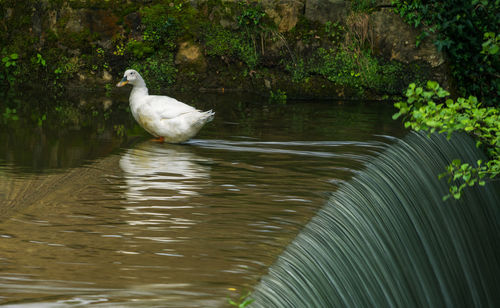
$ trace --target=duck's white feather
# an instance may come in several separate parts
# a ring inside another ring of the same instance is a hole
[[[149,95],[144,81],[140,75],[134,70],[127,70],[123,80],[118,85],[128,82],[134,86],[130,96],[130,103],[131,111],[136,121],[147,131],[151,134],[157,137],[163,137],[168,142],[176,143],[185,141],[191,138],[208,122],[212,120],[215,113],[211,111],[202,112],[173,98],[167,96]]]

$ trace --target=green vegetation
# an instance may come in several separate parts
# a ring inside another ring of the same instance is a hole
[[[17,61],[19,57],[17,53],[12,53],[14,54],[8,55],[2,58],[2,63],[4,63],[5,67],[8,68],[12,66],[16,66]]]
[[[438,83],[429,81],[426,87],[418,87],[412,82],[406,92],[407,101],[394,104],[400,110],[392,117],[396,119],[403,115],[405,119],[405,127],[410,127],[417,131],[422,130],[432,133],[436,131],[440,133],[446,133],[449,139],[453,132],[464,132],[474,137],[477,141],[476,145],[484,149],[490,159],[485,163],[479,160],[474,166],[467,163],[463,163],[459,160],[454,160],[440,177],[447,177],[450,184],[449,194],[443,198],[446,199],[452,196],[456,199],[460,199],[463,189],[468,186],[485,185],[485,177],[492,179],[500,175],[500,111],[494,107],[484,107],[474,95],[467,98],[461,97],[455,100],[449,98],[450,93],[440,87]]]
[[[175,67],[173,54],[168,52],[160,52],[147,58],[142,61],[134,61],[129,67],[140,72],[144,78],[148,81],[148,87],[155,89],[161,89],[162,86],[174,84],[177,70]]]
[[[367,12],[375,8],[377,0],[354,0],[352,1],[351,2],[351,9],[355,12]]]
[[[415,80],[422,81],[428,78],[425,68],[419,68],[417,63],[405,64],[395,61],[383,59],[376,56],[373,47],[373,38],[369,33],[368,15],[364,12],[354,12],[348,16],[345,26],[337,23],[327,23],[321,27],[314,26],[310,21],[300,20],[296,27],[290,31],[290,36],[300,36],[305,43],[313,45],[321,45],[317,48],[303,52],[292,52],[291,56],[284,60],[284,68],[291,76],[292,81],[299,84],[308,83],[312,76],[320,76],[338,86],[348,89],[359,97],[365,96],[369,93],[401,95],[408,83]],[[310,31],[311,27],[316,27],[318,31]]]
[[[2,115],[1,122],[5,124],[10,121],[17,121],[19,118],[16,113],[17,113],[16,109],[11,109],[8,107],[6,107]]]
[[[0,25],[11,31],[0,31],[0,43],[4,46],[0,54],[3,61],[0,67],[0,88],[4,90],[37,86],[54,95],[62,95],[68,84],[80,84],[84,79],[87,86],[96,87],[110,95],[110,89],[104,86],[103,76],[118,76],[128,67],[136,68],[144,75],[152,89],[169,88],[181,90],[187,87],[204,87],[199,83],[209,80],[209,84],[265,90],[263,81],[272,75],[275,84],[292,96],[297,92],[329,88],[346,95],[401,94],[410,80],[419,79],[410,66],[376,57],[370,38],[365,35],[368,24],[368,13],[376,9],[376,0],[359,0],[350,2],[351,14],[346,22],[327,22],[323,24],[305,19],[303,14],[298,14],[299,22],[289,31],[279,32],[280,6],[270,10],[267,3],[260,1],[235,1],[211,0],[198,3],[194,7],[189,0],[131,1],[112,0],[106,1],[85,0],[73,1],[50,0],[41,4],[31,1],[9,1],[0,2],[0,10],[6,17]],[[201,65],[191,67],[181,58],[176,58],[181,46],[196,46]],[[495,40],[488,36],[488,47]],[[492,54],[484,54],[490,61]],[[94,23],[93,18],[99,19],[99,23]]]
[[[234,301],[230,299],[228,299],[228,303],[233,306],[240,308],[244,308],[254,302],[254,299],[249,298],[250,294],[250,292],[247,293],[241,296],[236,300],[238,301]]]
[[[315,56],[317,65],[313,68],[313,72],[318,73],[336,84],[345,85],[357,89],[361,92],[365,89],[371,89],[379,91],[394,91],[388,93],[397,93],[398,88],[397,83],[402,72],[401,67],[397,62],[383,64],[371,55],[369,51],[364,51],[360,53],[351,52],[345,49],[335,50],[326,50],[319,48]]]
[[[286,104],[287,100],[287,97],[286,92],[283,91],[279,89],[275,90],[277,91],[270,91],[269,101],[270,103],[279,104]]]
[[[233,62],[242,61],[247,67],[248,71],[256,69],[265,53],[265,41],[269,36],[276,35],[274,23],[268,19],[260,3],[253,3],[241,1],[233,4],[230,16],[220,16],[222,20],[229,19],[234,21],[234,29],[226,29],[219,23],[205,23],[203,29],[202,38],[205,44],[207,55],[220,57],[226,62]]]
[[[127,43],[126,48],[123,48],[123,44],[117,45],[117,50],[115,51],[115,55],[124,56],[125,52],[126,51],[130,57],[134,59],[141,60],[150,55],[154,53],[154,48],[151,46],[142,41],[138,41],[134,39],[132,39]]]
[[[499,75],[500,60],[498,50],[498,40],[497,36],[500,0],[473,0],[433,1],[429,2],[420,0],[404,1],[396,0],[391,2],[395,5],[395,10],[410,24],[423,30],[418,40],[433,34],[434,42],[438,49],[444,51],[449,58],[451,69],[459,95],[463,96],[474,95],[489,105],[500,105],[500,80]]]
[[[498,27],[498,12],[500,1],[469,0],[443,1],[439,2],[407,1],[392,1],[397,12],[411,25],[422,30],[417,42],[418,45],[425,37],[432,36],[437,49],[447,54],[459,97],[454,100],[450,98],[450,93],[441,88],[436,82],[428,82],[426,87],[419,87],[412,83],[406,92],[407,102],[400,102],[395,105],[401,110],[394,117],[405,116],[405,126],[417,130],[445,132],[450,137],[453,132],[464,132],[477,139],[477,146],[483,148],[489,158],[487,162],[478,161],[474,166],[455,159],[439,177],[447,177],[451,188],[445,199],[451,196],[458,200],[467,186],[485,185],[485,178],[493,179],[500,174],[500,119],[499,114],[500,80],[498,70],[500,66],[500,41],[497,35]],[[485,107],[481,102],[488,106],[498,107]]]
[[[17,62],[20,56],[16,53],[12,53],[12,54],[2,57],[3,70],[4,71],[0,73],[0,80],[6,81],[9,86],[12,87],[15,83],[20,72],[18,65],[17,67]]]
[[[218,56],[225,61],[229,61],[234,62],[239,60],[246,64],[249,69],[253,69],[257,65],[259,58],[258,54],[256,50],[249,40],[237,32],[224,29],[220,26],[215,26],[211,25],[209,30],[204,35],[204,37],[207,55],[212,56]]]
[[[489,56],[494,56],[498,54],[500,50],[500,37],[496,34],[492,32],[486,32],[488,33],[484,33],[484,41],[482,45],[482,49],[481,54],[485,55],[483,59],[483,60],[487,60]]]
[[[351,48],[331,48],[330,49],[320,48],[314,51],[310,58],[305,60],[300,59],[293,63],[287,63],[286,68],[291,74],[293,82],[306,82],[311,75],[319,75],[336,84],[354,89],[361,95],[367,90],[370,90],[381,93],[397,94],[401,92],[402,85],[410,76],[404,74],[404,69],[402,64],[395,61],[385,62],[374,57],[369,50],[363,50],[358,53]],[[417,78],[417,74],[413,74],[412,78]]]

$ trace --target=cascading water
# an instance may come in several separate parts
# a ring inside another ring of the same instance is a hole
[[[460,200],[441,201],[448,188],[446,180],[436,178],[455,157],[471,163],[484,157],[468,137],[456,134],[449,141],[442,135],[428,136],[413,133],[391,146],[348,183],[341,187],[287,248],[255,289],[251,297],[255,299],[252,307],[496,307],[500,306],[500,220],[498,184],[492,182],[483,187],[468,188]]]

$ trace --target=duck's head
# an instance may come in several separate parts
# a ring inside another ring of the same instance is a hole
[[[138,72],[132,69],[130,69],[125,71],[124,76],[120,82],[115,86],[120,87],[121,87],[127,84],[136,85],[143,84],[144,82],[142,78]]]

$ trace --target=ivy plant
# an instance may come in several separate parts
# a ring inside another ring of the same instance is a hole
[[[409,0],[391,0],[395,10],[407,23],[421,30],[421,34],[417,40],[417,44],[426,37],[431,35],[434,43],[439,51],[443,51],[447,56],[453,76],[460,96],[474,95],[488,105],[500,105],[500,87],[499,75],[500,59],[500,53],[498,53],[498,40],[495,33],[498,32],[498,27],[500,0],[457,0],[435,1]],[[482,55],[488,53],[488,58]]]
[[[440,178],[447,177],[450,184],[449,193],[444,199],[451,197],[459,200],[465,187],[477,185],[485,185],[485,178],[494,179],[500,174],[500,111],[496,108],[483,106],[476,97],[472,96],[465,98],[460,97],[455,100],[449,98],[450,93],[442,88],[437,82],[428,81],[426,87],[417,87],[414,83],[410,84],[406,92],[407,101],[396,102],[395,106],[400,111],[393,115],[393,119],[404,117],[404,125],[416,131],[422,130],[431,133],[437,132],[446,134],[449,139],[453,132],[464,132],[472,136],[476,141],[476,146],[484,149],[489,159],[486,163],[478,159],[475,165],[463,163],[458,159],[452,161]]]

